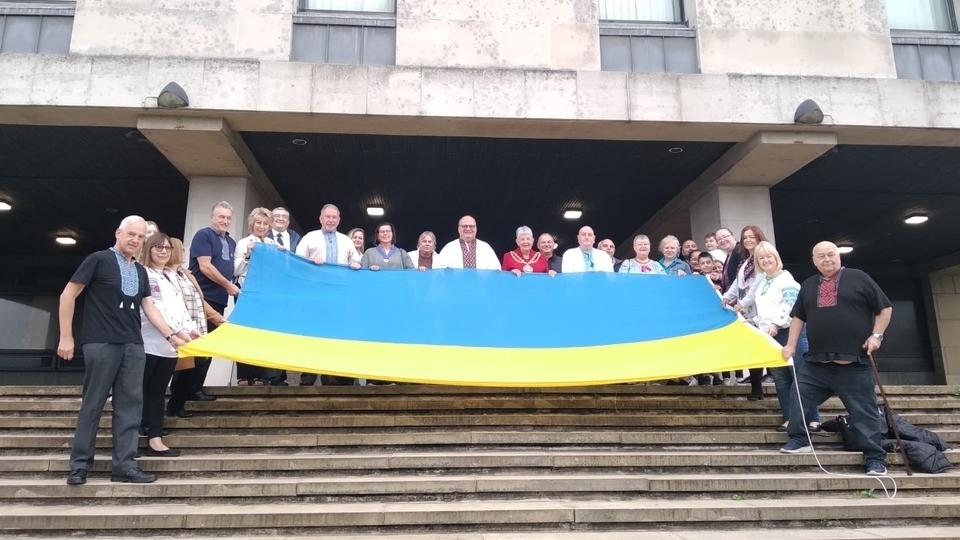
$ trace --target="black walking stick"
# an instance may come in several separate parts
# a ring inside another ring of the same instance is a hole
[[[896,442],[900,452],[907,475],[912,476],[913,474],[900,438],[899,430],[896,424],[896,422],[892,421],[891,412],[892,410],[890,406],[881,381],[877,366],[872,353],[868,353],[870,364],[885,407],[885,414],[888,425],[892,428],[894,433]]]

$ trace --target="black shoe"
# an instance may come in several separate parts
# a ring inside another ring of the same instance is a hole
[[[284,381],[275,381],[268,384],[271,386],[289,386],[288,382]]]
[[[66,481],[67,485],[81,485],[86,483],[87,479],[87,475],[88,471],[85,469],[76,469],[71,472]]]
[[[712,380],[712,385],[715,386],[723,386],[724,382],[722,378],[714,376]]]
[[[190,418],[194,416],[194,414],[181,408],[179,409],[169,410],[165,413],[169,417]]]
[[[711,382],[711,379],[709,375],[701,375],[696,377],[699,386],[709,386]]]
[[[111,476],[111,482],[136,483],[151,483],[157,481],[157,475],[150,473],[143,472],[139,467],[134,467],[118,473],[114,472]]]
[[[217,397],[207,394],[203,390],[192,395],[188,400],[191,401],[216,401]]]
[[[763,399],[763,395],[764,395],[762,390],[758,390],[760,391],[753,391],[748,395],[747,399],[751,401],[758,401]]]
[[[181,451],[176,449],[159,450],[155,450],[148,446],[146,449],[146,455],[152,457],[177,457],[181,455]]]
[[[143,427],[141,427],[139,432],[141,436],[149,436],[147,428]],[[163,428],[162,432],[162,436],[166,436],[171,432],[168,430]],[[168,416],[173,416],[173,415],[168,413]]]

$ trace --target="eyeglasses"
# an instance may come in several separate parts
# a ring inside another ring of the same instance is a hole
[[[475,229],[476,227],[476,225],[459,225],[460,228],[465,229]]]
[[[156,245],[152,248],[160,252],[172,252],[172,246],[171,246]]]

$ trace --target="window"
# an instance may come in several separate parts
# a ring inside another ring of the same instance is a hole
[[[683,16],[681,6],[681,0],[599,0],[599,20],[604,21],[627,21],[673,23],[683,22]]]
[[[396,7],[396,0],[303,0],[301,9],[307,11],[324,11],[345,12],[368,13],[395,13]]]
[[[72,30],[75,2],[23,0],[12,2],[0,0],[0,53],[31,54],[65,54],[69,52]]]
[[[951,0],[886,0],[889,28],[897,30],[925,31],[942,32],[952,32],[956,30]]]

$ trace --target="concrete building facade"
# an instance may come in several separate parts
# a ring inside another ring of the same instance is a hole
[[[769,233],[798,274],[812,273],[807,255],[815,240],[833,240],[855,248],[848,264],[866,268],[896,290],[899,351],[893,343],[885,375],[899,382],[960,384],[960,266],[960,222],[947,211],[960,196],[960,185],[947,171],[960,163],[960,44],[957,0],[523,0],[80,0],[73,2],[0,1],[0,198],[14,207],[1,215],[7,270],[0,289],[4,304],[39,310],[34,341],[0,343],[13,368],[58,366],[48,350],[53,320],[42,323],[51,293],[80,255],[101,247],[109,218],[102,210],[171,216],[163,226],[187,238],[204,225],[212,202],[225,198],[235,206],[234,236],[245,236],[245,214],[255,206],[287,206],[304,231],[313,229],[320,201],[344,204],[344,221],[360,221],[365,205],[387,205],[387,217],[413,231],[426,222],[398,201],[441,189],[404,176],[358,174],[364,162],[380,163],[389,172],[397,154],[485,165],[502,159],[488,147],[500,140],[527,149],[531,169],[503,186],[495,183],[505,170],[489,171],[490,191],[522,190],[526,180],[553,203],[532,218],[548,230],[571,227],[538,214],[576,206],[603,223],[611,213],[623,216],[607,227],[627,256],[633,234],[642,231],[656,239],[669,233],[700,239],[707,231],[756,223]],[[626,143],[633,170],[610,168],[610,188],[591,190],[589,178],[536,178],[550,155],[580,154],[585,162],[607,164]],[[155,98],[168,82],[178,82],[190,99],[186,108],[160,109]],[[16,213],[42,215],[51,205],[64,211],[34,223],[43,233],[24,241],[9,224],[29,224]],[[814,99],[825,119],[812,125],[795,123],[797,106]],[[110,191],[132,190],[142,204],[93,195],[80,176]],[[79,246],[68,254],[44,243],[58,233],[76,236]],[[470,210],[504,222],[496,196]],[[902,222],[915,213],[930,218],[919,233]],[[305,183],[319,162],[338,171]],[[639,194],[637,207],[618,206],[618,193]],[[320,144],[327,149],[309,157],[296,152]],[[669,164],[679,154],[689,167]]]

